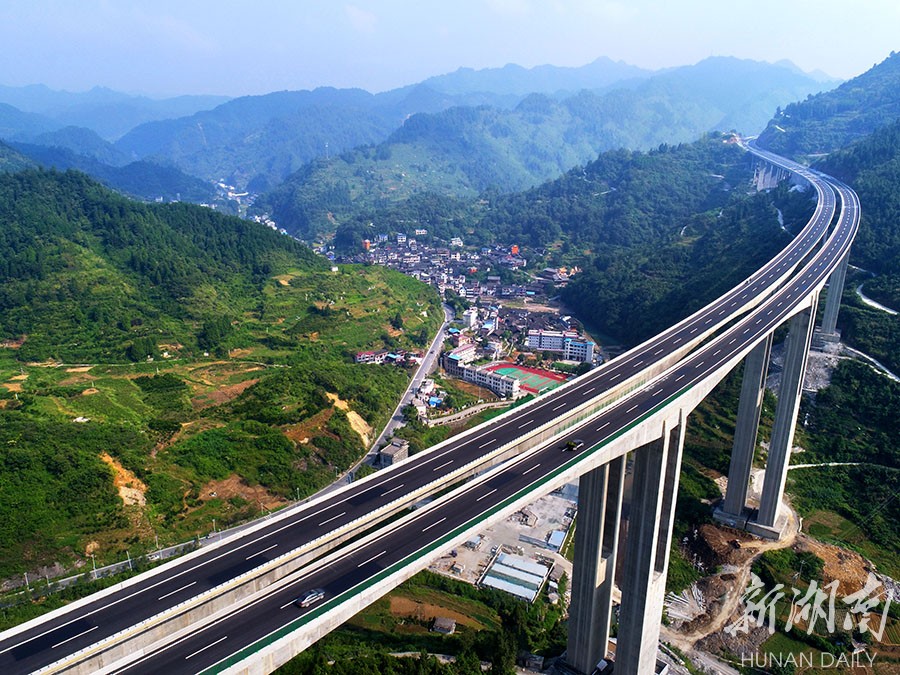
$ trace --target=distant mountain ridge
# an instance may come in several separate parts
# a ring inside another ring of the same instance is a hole
[[[73,126],[68,126],[39,134],[29,140],[30,144],[52,148],[63,148],[79,155],[91,158],[112,166],[121,166],[129,162],[129,157],[117,149],[110,143],[102,138],[94,131],[85,127]]]
[[[116,143],[116,148],[134,158],[163,158],[191,174],[208,179],[225,179],[239,186],[250,185],[251,189],[261,190],[278,183],[305,163],[315,158],[337,154],[358,146],[377,143],[383,140],[411,114],[444,110],[453,106],[489,103],[508,104],[507,98],[486,93],[455,95],[438,92],[422,84],[379,94],[371,94],[360,89],[319,88],[311,91],[281,92],[235,99],[212,110],[200,112],[190,117],[142,125],[132,130]]]
[[[655,72],[605,57],[601,57],[590,63],[579,67],[563,67],[544,65],[527,68],[514,64],[508,64],[500,68],[489,68],[481,69],[461,68],[451,73],[428,78],[422,83],[438,91],[454,94],[485,92],[523,96],[533,93],[556,94],[560,92],[574,93],[583,89],[599,90],[628,81],[639,81],[652,76]]]
[[[667,70],[633,85],[602,92],[583,90],[560,101],[546,94],[530,94],[511,110],[487,106],[451,108],[437,113],[412,115],[385,141],[374,148],[358,148],[336,158],[315,160],[257,203],[272,213],[279,224],[306,240],[330,231],[359,205],[375,207],[426,192],[470,198],[489,188],[512,193],[556,177],[575,166],[595,159],[600,152],[617,148],[648,149],[666,143],[690,142],[713,130],[752,132],[762,128],[776,107],[819,90],[822,85],[785,67],[718,56],[692,66]]]
[[[64,147],[14,143],[15,149],[30,162],[28,166],[37,165],[62,171],[73,169],[87,174],[103,184],[128,196],[147,201],[186,201],[196,203],[212,203],[216,196],[216,191],[210,183],[184,173],[175,167],[165,166],[142,160],[119,165],[102,162],[89,155],[79,154]]]
[[[614,147],[646,148],[661,142],[692,140],[709,128],[753,129],[760,119],[767,120],[773,108],[822,88],[792,64],[774,65],[727,59],[708,59],[696,65],[653,72],[603,57],[578,68],[549,66],[464,69],[376,95],[359,89],[320,88],[310,91],[284,91],[223,101],[222,97],[179,97],[157,101],[100,88],[81,93],[57,92],[41,86],[0,88],[0,138],[65,149],[115,167],[139,160],[170,166],[208,182],[223,180],[240,188],[264,193],[312,160],[332,158],[351,149],[380,144],[395,132],[405,139],[414,125],[403,123],[419,114],[439,114],[452,109],[491,110],[473,115],[497,127],[499,135],[490,142],[492,159],[486,167],[472,167],[473,159],[484,153],[483,131],[468,128],[464,133],[474,149],[459,160],[451,153],[446,159],[453,166],[428,169],[461,174],[467,190],[478,190],[489,184],[515,190],[555,176],[575,164],[594,158],[599,150]],[[702,76],[715,81],[714,92],[704,91]],[[447,113],[452,127],[461,114]],[[536,148],[536,158],[526,156]],[[506,127],[519,127],[519,134]]]
[[[228,100],[226,96],[190,95],[159,99],[127,94],[102,87],[95,87],[85,92],[73,92],[53,90],[43,85],[30,85],[22,87],[0,86],[0,102],[13,106],[22,111],[41,115],[57,127],[72,126],[86,127],[108,140],[117,138],[139,124],[155,120],[180,117],[192,114],[197,111],[214,107]]]

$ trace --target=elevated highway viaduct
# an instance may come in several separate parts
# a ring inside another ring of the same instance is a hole
[[[807,225],[782,252],[749,279],[683,321],[604,366],[547,395],[402,463],[259,525],[242,535],[164,566],[120,586],[0,635],[0,665],[5,672],[198,671],[204,669],[267,672],[425,565],[440,551],[556,486],[582,476],[582,500],[597,507],[581,510],[573,597],[569,661],[586,673],[608,629],[613,564],[625,453],[634,449],[637,501],[625,553],[629,578],[619,581],[623,592],[622,618],[635,642],[621,641],[617,661],[620,672],[644,673],[655,648],[669,538],[685,420],[691,410],[731,368],[748,354],[758,354],[778,326],[790,319],[793,352],[785,372],[803,371],[816,299],[829,276],[844,263],[858,223],[859,205],[850,189],[781,159],[754,150],[760,157],[812,184],[818,196],[817,209]],[[778,507],[786,463],[770,455],[772,492],[755,522],[761,532],[777,536]],[[339,548],[341,543],[426,495],[439,492],[484,469],[479,479],[450,490],[433,504]],[[324,603],[303,612],[289,602],[308,587],[326,588]],[[779,403],[778,417],[789,449],[797,403]],[[576,435],[588,442],[579,453],[562,453],[559,444]],[[725,517],[744,514],[739,494],[732,494]],[[836,193],[842,208],[837,222],[828,234],[836,209]],[[736,486],[741,483],[743,467],[733,465]],[[742,395],[739,423],[749,414]],[[827,307],[840,292],[829,292]]]

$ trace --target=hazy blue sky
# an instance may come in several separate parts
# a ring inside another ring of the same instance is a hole
[[[251,2],[222,0],[5,0],[0,5],[0,84],[17,85],[36,83],[76,91],[99,85],[125,91],[154,94],[207,93],[237,95],[329,85],[382,91],[463,67],[483,68],[515,63],[528,67],[543,64],[578,66],[603,56],[648,68],[690,64],[715,54],[770,61],[788,58],[805,70],[819,69],[845,79],[861,73],[900,47],[900,3],[895,0],[509,0],[255,0]]]

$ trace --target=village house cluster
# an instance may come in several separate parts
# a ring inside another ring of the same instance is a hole
[[[363,242],[363,251],[350,256],[336,257],[333,251],[322,248],[320,252],[339,262],[369,263],[390,267],[436,287],[443,297],[450,290],[474,305],[457,316],[457,323],[448,330],[448,340],[441,358],[441,364],[447,374],[490,390],[502,398],[515,399],[525,394],[518,379],[486,367],[514,356],[533,356],[538,360],[549,355],[560,361],[593,364],[598,358],[597,345],[580,333],[578,324],[568,317],[545,311],[535,312],[525,308],[504,307],[505,302],[517,304],[522,299],[538,301],[546,299],[547,294],[565,284],[577,268],[546,268],[526,281],[509,281],[511,274],[502,273],[503,268],[513,272],[522,270],[528,265],[517,244],[467,249],[461,237],[453,237],[447,245],[432,246],[425,228],[415,228],[412,233],[383,233]],[[383,349],[356,353],[356,363],[414,364],[421,355]],[[422,416],[434,404],[427,395],[420,403]],[[500,274],[484,274],[499,270]]]
[[[414,236],[401,233],[376,235],[374,239],[363,241],[363,251],[353,255],[340,257],[338,261],[376,264],[399,270],[421,281],[434,285],[442,294],[448,289],[469,300],[535,297],[545,294],[547,283],[566,281],[572,270],[551,268],[542,272],[539,278],[526,283],[503,281],[503,275],[493,274],[479,280],[485,271],[507,269],[513,271],[525,269],[527,264],[517,244],[479,247],[465,247],[462,238],[453,236],[448,245],[436,245],[427,240],[428,229],[414,229]],[[323,248],[319,251],[334,258],[334,254]]]

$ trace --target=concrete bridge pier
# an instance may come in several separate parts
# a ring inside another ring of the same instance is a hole
[[[635,450],[632,498],[620,585],[622,591],[614,671],[626,675],[648,675],[656,672],[657,654],[674,515],[684,441],[686,411],[682,409],[674,428],[664,424],[661,438]]]
[[[820,338],[823,342],[837,342],[840,336],[836,329],[836,325],[848,266],[849,252],[830,275],[827,289],[825,307],[823,314],[822,324],[819,332]]]
[[[780,509],[800,403],[804,376],[813,333],[815,311],[819,294],[814,294],[808,307],[791,319],[787,341],[784,367],[767,461],[763,488],[757,518],[747,524],[748,531],[767,538],[778,539],[782,534],[786,523],[784,518],[780,518]]]
[[[606,656],[612,613],[612,601],[625,475],[625,456],[623,455],[581,476],[579,480],[579,498],[578,519],[575,536],[575,550],[566,662],[580,673],[590,674],[598,662]]]
[[[754,182],[758,191],[772,189],[776,188],[781,181],[791,176],[791,173],[780,167],[776,166],[765,160],[757,160],[755,166],[755,171]]]
[[[765,388],[765,384],[774,334],[770,334],[745,357],[741,392],[737,416],[734,440],[724,501],[714,514],[715,519],[730,526],[743,528],[750,514],[746,510],[747,497],[757,439]]]

